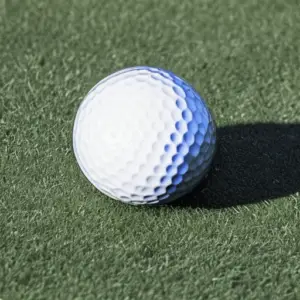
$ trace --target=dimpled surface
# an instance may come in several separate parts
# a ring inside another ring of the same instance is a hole
[[[81,169],[85,175],[95,187],[103,193],[115,199],[132,204],[158,204],[172,201],[191,191],[207,173],[214,155],[216,140],[216,130],[214,121],[205,103],[194,89],[182,79],[170,72],[159,68],[141,67],[133,67],[116,72],[99,82],[88,94],[81,104],[76,116],[73,133],[73,145],[76,158]]]

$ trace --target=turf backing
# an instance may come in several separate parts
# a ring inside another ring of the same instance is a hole
[[[228,0],[221,1],[203,0],[133,1],[61,0],[0,0],[0,287],[0,298],[4,300],[33,299],[87,299],[298,299],[300,294],[299,216],[300,164],[300,55],[300,18],[298,1],[266,0],[262,1]],[[219,151],[212,171],[203,191],[199,190],[173,205],[159,208],[131,207],[110,200],[95,190],[78,170],[72,150],[71,137],[73,121],[80,101],[96,82],[118,69],[135,65],[159,66],[171,70],[194,85],[210,106],[218,123]]]

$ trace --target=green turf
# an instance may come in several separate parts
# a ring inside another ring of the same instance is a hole
[[[300,291],[300,195],[300,92],[300,18],[298,1],[264,0],[223,0],[167,0],[62,1],[58,0],[0,0],[0,287],[0,300],[37,299],[129,299],[299,299]],[[211,107],[218,125],[219,150],[212,173],[204,189],[171,206],[159,208],[131,207],[109,200],[94,189],[79,171],[73,155],[71,143],[72,124],[80,101],[92,86],[103,77],[121,68],[140,64],[162,67],[173,71],[194,85]]]

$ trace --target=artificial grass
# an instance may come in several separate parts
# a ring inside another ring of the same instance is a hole
[[[44,1],[30,0],[6,2],[2,0],[0,22],[0,299],[284,299],[298,299],[300,278],[299,231],[300,148],[299,113],[300,21],[298,1],[203,1],[95,1]],[[88,183],[77,166],[72,150],[72,124],[80,101],[96,82],[118,69],[135,65],[151,65],[169,69],[193,84],[207,102],[214,114],[218,125],[219,151],[209,178],[202,189],[167,207],[153,208],[127,206],[109,199],[98,192]]]

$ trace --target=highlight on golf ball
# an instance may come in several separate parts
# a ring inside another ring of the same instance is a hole
[[[78,163],[82,171],[88,179],[98,190],[112,198],[131,204],[160,204],[173,201],[192,191],[208,172],[214,156],[216,145],[216,127],[212,116],[205,102],[192,86],[182,79],[169,71],[158,68],[148,67],[132,67],[117,72],[101,80],[87,95],[79,107],[74,123],[73,136],[73,148]]]

